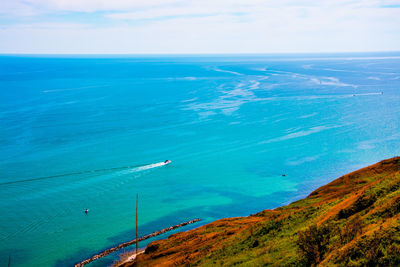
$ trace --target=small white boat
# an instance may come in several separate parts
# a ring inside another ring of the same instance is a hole
[[[164,163],[166,165],[171,163],[173,161],[169,160],[165,160]]]

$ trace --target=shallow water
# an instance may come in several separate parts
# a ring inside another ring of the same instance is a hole
[[[142,235],[198,217],[205,223],[223,217],[248,215],[264,209],[277,207],[307,195],[314,189],[343,174],[374,162],[400,154],[400,53],[387,54],[290,55],[262,56],[227,56],[77,57],[0,57],[0,265],[6,264],[11,254],[12,266],[69,266],[105,248],[134,238],[135,198],[139,193],[139,228]],[[113,255],[90,266],[108,265],[117,255]],[[173,160],[170,165],[157,164],[167,159]],[[82,211],[90,209],[88,216]]]

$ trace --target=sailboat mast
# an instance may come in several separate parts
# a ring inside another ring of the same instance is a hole
[[[137,193],[136,202],[136,257],[138,253],[138,195]]]

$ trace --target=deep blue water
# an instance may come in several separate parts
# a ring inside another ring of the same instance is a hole
[[[135,198],[139,193],[139,230],[143,235],[199,216],[206,223],[219,218],[231,216],[245,216],[267,208],[273,208],[306,196],[314,189],[348,172],[400,153],[400,53],[380,54],[209,56],[69,56],[0,56],[0,265],[5,265],[10,254],[13,266],[69,266],[105,248],[134,238]],[[117,256],[111,256],[90,266],[105,266]],[[174,161],[169,166],[151,165],[168,159]],[[83,212],[85,208],[91,209],[87,216]]]

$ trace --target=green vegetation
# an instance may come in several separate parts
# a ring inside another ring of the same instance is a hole
[[[271,210],[266,210],[252,216],[241,218],[231,218],[220,220],[191,231],[175,234],[164,240],[152,242],[144,254],[139,257],[140,266],[169,266],[173,265],[202,266],[230,266],[234,265],[247,266],[263,266],[267,265],[282,266],[400,266],[400,158],[392,158],[341,177],[311,193],[307,198],[295,202],[287,206]]]

